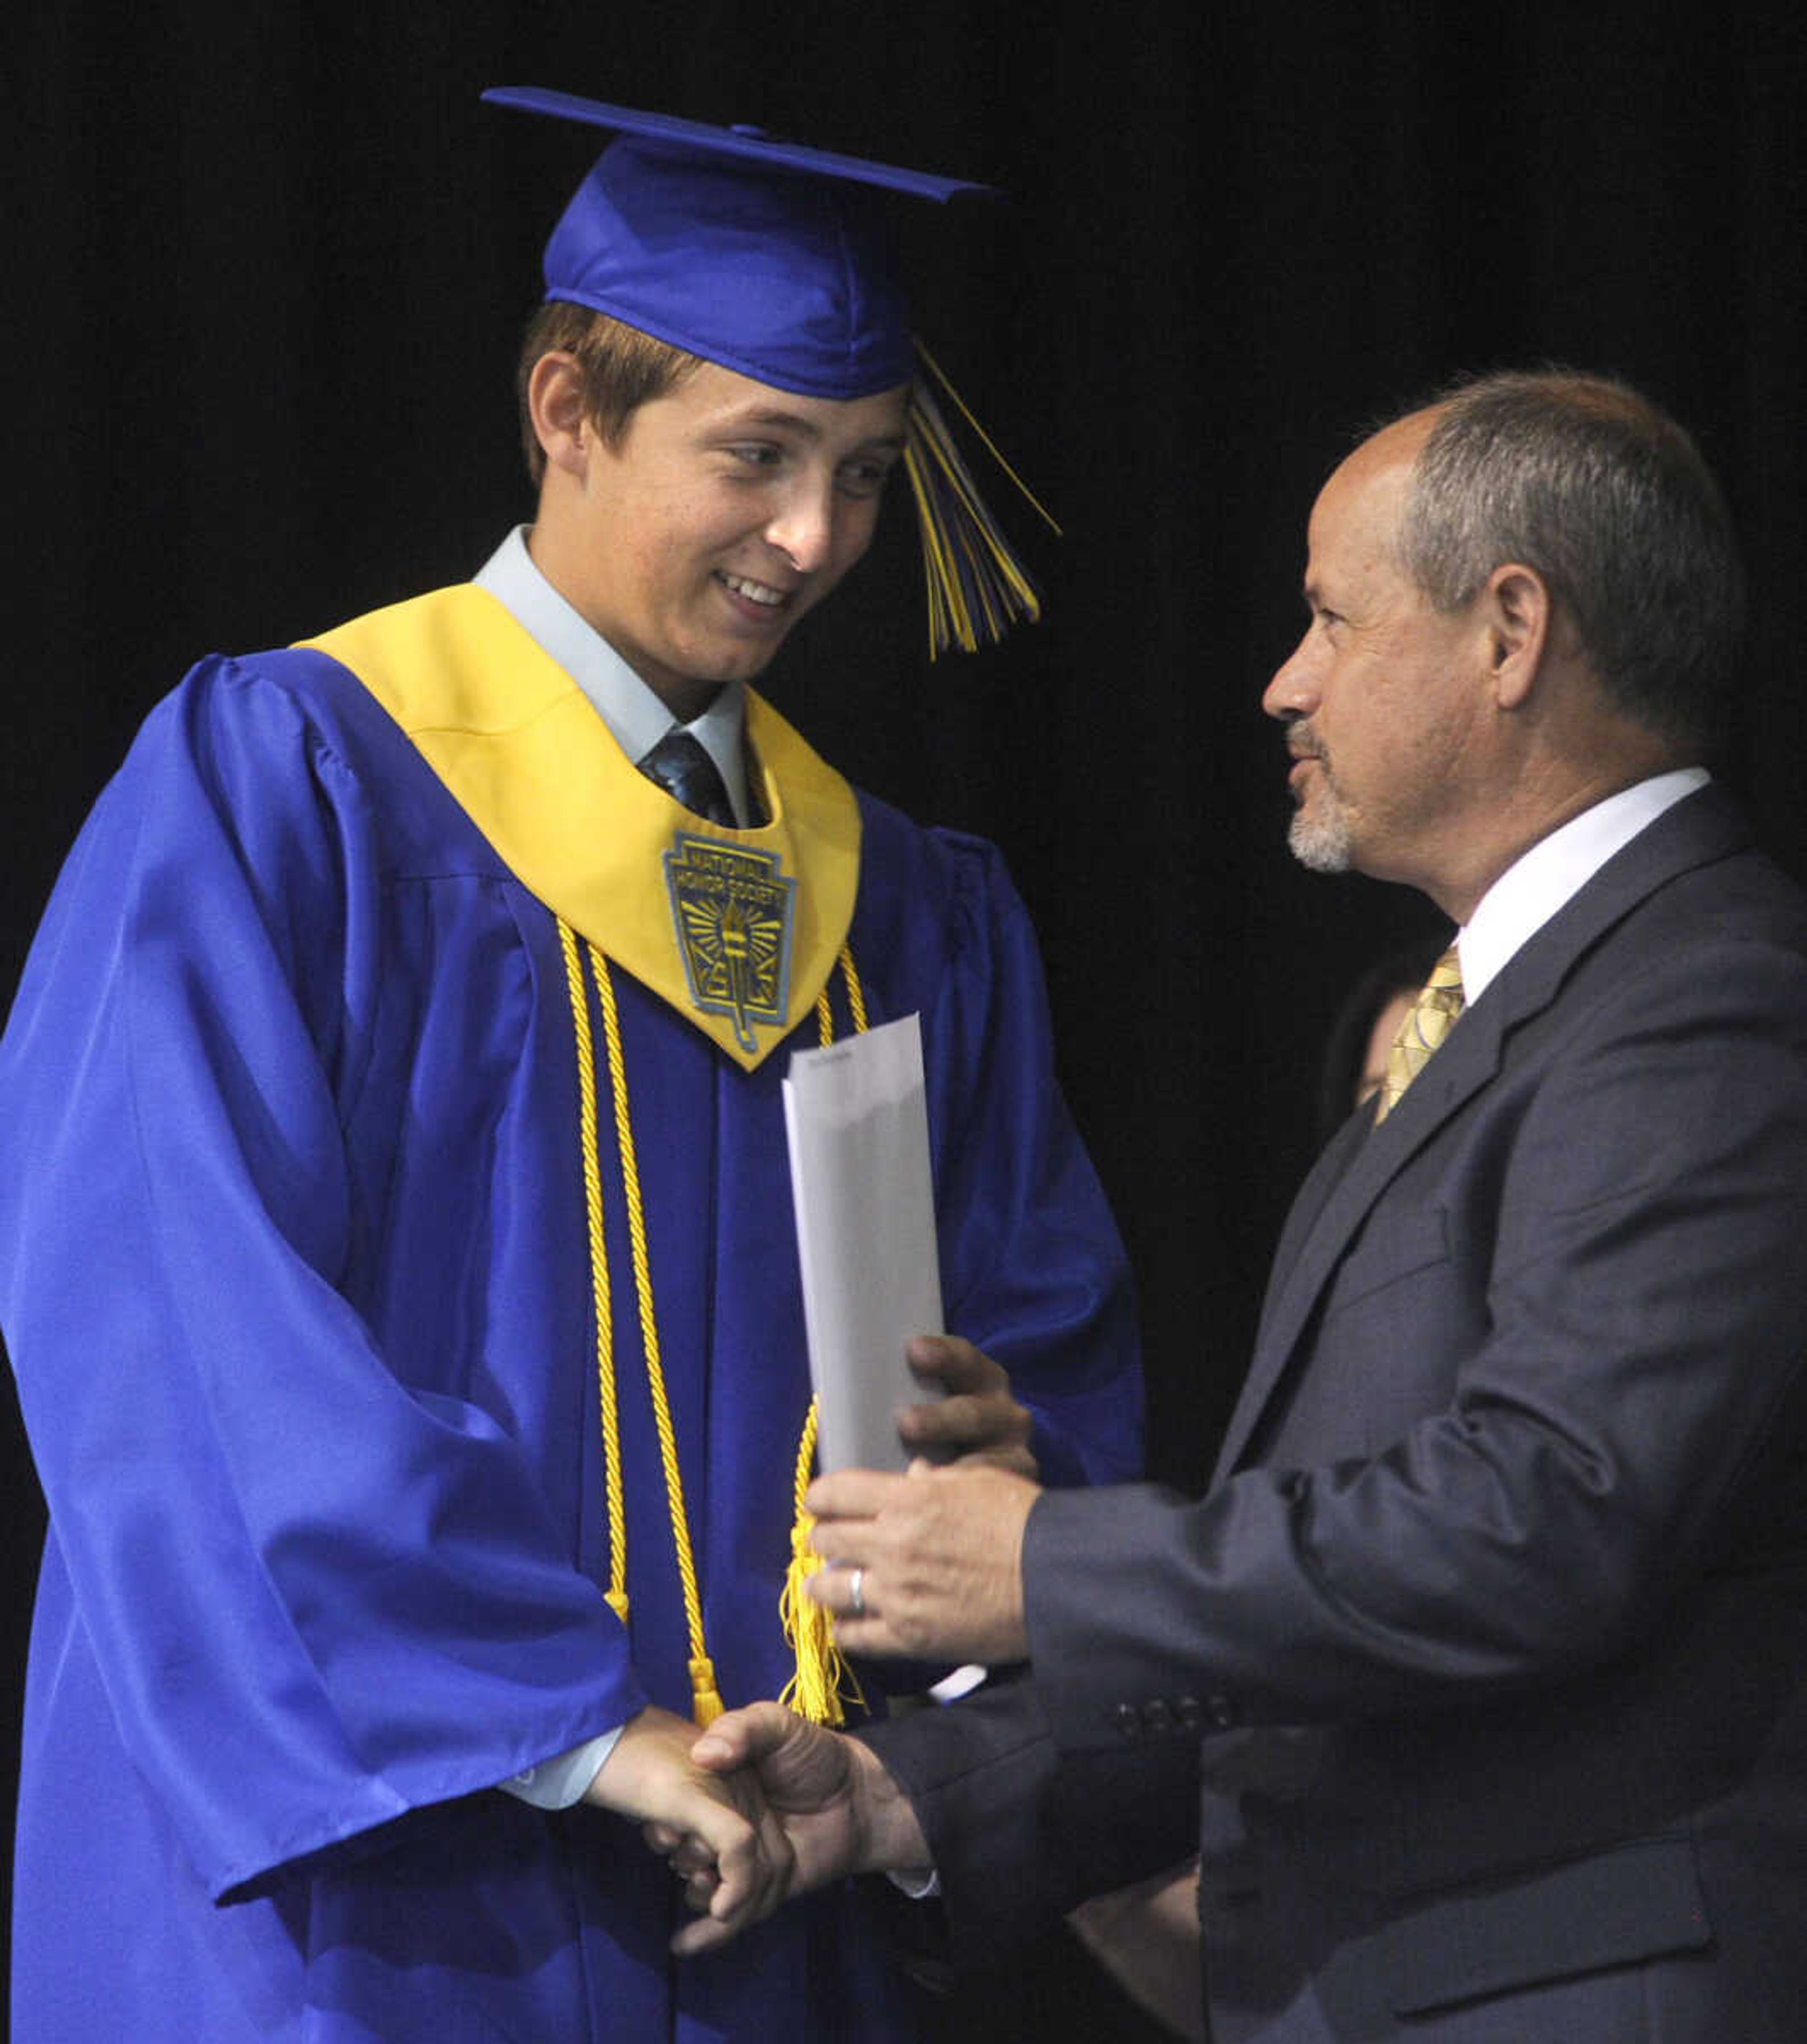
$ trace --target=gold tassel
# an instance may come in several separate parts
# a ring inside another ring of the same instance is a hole
[[[819,1409],[812,1399],[799,1443],[793,1483],[795,1505],[790,1558],[780,1600],[780,1616],[785,1638],[793,1650],[796,1669],[778,1700],[810,1722],[837,1727],[846,1723],[842,1694],[864,1711],[866,1700],[833,1637],[831,1614],[805,1592],[804,1582],[824,1565],[810,1539],[815,1521],[803,1504],[814,1466],[819,1424]],[[842,963],[850,973],[851,962],[844,952]]]
[[[932,394],[927,378],[919,375],[911,390],[904,463],[915,502],[925,569],[931,659],[951,644],[973,651],[982,640],[996,644],[1016,619],[1038,620],[1041,604],[1034,584],[987,506]],[[915,343],[918,358],[1017,490],[1057,534],[1061,529],[986,435],[920,340]]]
[[[792,1557],[781,1600],[780,1612],[785,1639],[793,1649],[796,1671],[778,1700],[809,1722],[838,1727],[846,1722],[842,1691],[863,1709],[865,1699],[833,1638],[831,1616],[826,1608],[808,1596],[804,1586],[808,1577],[819,1570],[823,1563],[809,1540],[814,1520],[800,1511],[792,1531]]]
[[[723,1714],[724,1705],[718,1689],[712,1661],[707,1656],[690,1660],[689,1666],[693,1694],[692,1716],[697,1726],[705,1727]]]

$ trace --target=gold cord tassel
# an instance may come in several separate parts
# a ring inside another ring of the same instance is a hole
[[[812,1400],[800,1446],[796,1485],[797,1504],[792,1536],[792,1553],[779,1606],[785,1637],[793,1650],[796,1671],[778,1700],[810,1722],[838,1727],[846,1722],[842,1694],[864,1709],[865,1697],[833,1638],[831,1614],[804,1590],[805,1581],[823,1566],[822,1558],[810,1543],[814,1520],[802,1506],[814,1462],[817,1431],[817,1408]]]
[[[723,1714],[724,1705],[718,1688],[712,1661],[706,1656],[690,1660],[689,1668],[692,1691],[692,1716],[698,1727],[706,1727]]]

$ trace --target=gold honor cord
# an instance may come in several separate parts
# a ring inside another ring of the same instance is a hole
[[[629,1116],[617,1008],[607,962],[593,944],[585,947],[601,1013],[646,1373],[659,1442],[675,1551],[688,1627],[693,1719],[704,1727],[721,1714],[723,1707],[708,1652],[680,1470],[659,1350],[636,1155]],[[593,1289],[597,1304],[597,1349],[611,1553],[609,1602],[627,1619],[625,1510],[620,1470],[620,1420],[609,1299],[598,1151],[599,1126],[594,1105],[593,1053],[581,968],[573,973],[577,940],[561,919],[559,924],[578,1051],[581,1122],[585,1143],[585,1181]]]
[[[706,1727],[724,1707],[708,1654],[676,1443],[658,1345],[643,1203],[628,1105],[617,1006],[606,959],[593,943],[585,946],[601,1014],[643,1341],[689,1633],[693,1719]],[[607,1600],[624,1624],[629,1616],[626,1581],[626,1524],[610,1284],[603,1215],[593,1041],[582,959],[576,936],[561,918],[558,925],[576,1042],[587,1231],[592,1270],[610,1558]],[[801,1714],[835,1724],[845,1722],[839,1687],[852,1680],[833,1642],[827,1612],[801,1593],[801,1578],[821,1564],[808,1540],[811,1523],[800,1505],[814,1458],[817,1420],[813,1400],[805,1420],[796,1467],[797,1518],[792,1539],[792,1557],[781,1603],[786,1639],[795,1642],[799,1671],[784,1696]],[[839,960],[856,1031],[867,1028],[863,996],[850,952],[843,947]],[[834,1040],[833,1021],[826,988],[816,1003],[819,1037],[824,1046]]]
[[[1041,604],[1034,586],[985,504],[925,378],[919,377],[911,389],[904,461],[916,509],[925,567],[931,659],[952,643],[969,651],[976,650],[981,639],[995,644],[1017,617],[1038,620]],[[919,358],[1012,485],[1058,536],[1061,528],[985,433],[928,350],[918,340],[914,344]]]
[[[603,1222],[603,1204],[597,1145],[598,1132],[593,1039],[582,967],[576,937],[562,919],[558,922],[575,1035],[579,1091],[580,1134],[595,1317],[597,1352],[604,1457],[610,1570],[607,1600],[619,1620],[627,1622],[625,1509],[621,1468],[619,1416],[614,1369],[611,1284]]]

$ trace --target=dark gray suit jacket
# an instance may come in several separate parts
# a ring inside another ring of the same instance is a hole
[[[1278,1251],[1254,1355],[1211,1489],[1197,1503],[1146,1486],[1044,1495],[1030,1519],[1024,1565],[1034,1676],[984,1700],[872,1733],[915,1802],[934,1850],[960,1949],[973,1956],[1094,1889],[1175,1858],[1202,1751],[1207,1985],[1219,2038],[1783,2039],[1807,2032],[1807,899],[1755,851],[1732,804],[1709,786],[1658,818],[1510,961],[1380,1128],[1360,1115],[1333,1140],[1299,1194]]]

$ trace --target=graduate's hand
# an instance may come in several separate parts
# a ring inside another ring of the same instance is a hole
[[[854,1654],[996,1665],[1024,1658],[1029,1652],[1020,1568],[1024,1527],[1039,1489],[1008,1471],[970,1462],[938,1469],[919,1461],[902,1477],[850,1469],[817,1478],[807,1493],[806,1508],[815,1518],[811,1543],[831,1566],[806,1578],[806,1592],[834,1614],[834,1636],[843,1650]]]
[[[929,1853],[912,1808],[876,1754],[860,1742],[806,1721],[778,1704],[762,1703],[723,1715],[696,1740],[692,1755],[698,1764],[728,1781],[753,1781],[787,1839],[791,1858],[786,1896],[799,1895],[847,1875],[864,1872],[928,1870]],[[654,1825],[646,1828],[647,1842],[670,1858],[674,1869],[690,1881],[712,1872],[695,1841],[681,1838],[667,1827]],[[736,1928],[713,1920],[691,1927],[692,1950],[723,1942]]]
[[[958,1459],[987,1461],[1033,1481],[1039,1468],[1030,1447],[1033,1416],[1012,1397],[1008,1377],[1003,1367],[969,1342],[951,1335],[913,1338],[907,1345],[906,1357],[915,1374],[944,1385],[946,1395],[938,1400],[903,1408],[898,1417],[899,1435],[909,1450],[938,1463]]]
[[[754,1774],[724,1775],[701,1765],[691,1754],[699,1732],[694,1722],[650,1706],[628,1722],[583,1796],[586,1802],[660,1830],[689,1857],[685,1895],[703,1920],[685,1927],[673,1940],[673,1950],[686,1954],[723,1941],[776,1908],[791,1885],[794,1873],[791,1849],[780,1824],[766,1807]]]

